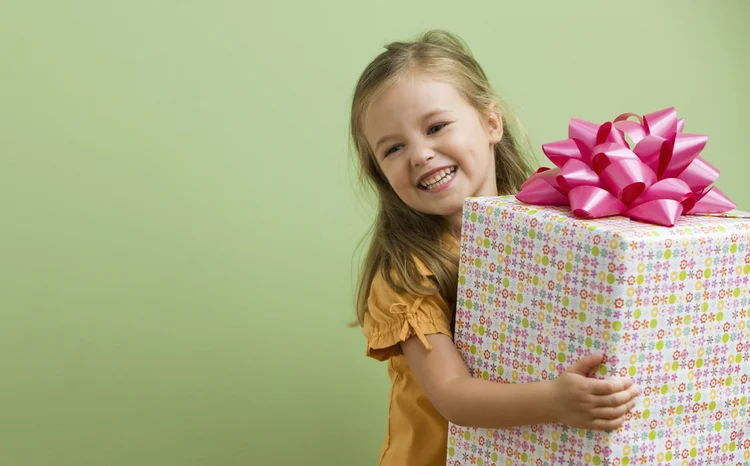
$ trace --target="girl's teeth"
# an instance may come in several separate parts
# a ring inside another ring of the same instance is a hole
[[[423,182],[423,185],[427,186],[428,185],[432,184],[441,179],[444,175],[448,173],[448,170],[444,169],[435,174],[431,177]]]
[[[451,179],[454,172],[454,168],[449,168],[447,169],[443,169],[437,173],[433,176],[421,183],[422,187],[428,190],[430,190],[440,186],[446,183]]]

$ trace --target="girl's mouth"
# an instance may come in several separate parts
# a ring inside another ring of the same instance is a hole
[[[426,191],[434,191],[444,186],[454,179],[457,171],[457,166],[453,166],[453,167],[442,169],[419,183],[419,188]]]

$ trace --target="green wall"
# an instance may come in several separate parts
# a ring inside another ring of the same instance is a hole
[[[709,134],[705,157],[723,171],[718,185],[744,209],[750,210],[747,130],[749,118],[747,1],[522,2],[492,1],[375,2],[105,1],[5,1],[0,20],[0,466],[140,465],[375,465],[385,427],[388,383],[384,365],[365,359],[361,332],[344,327],[352,315],[353,253],[374,212],[366,198],[358,197],[347,145],[349,98],[358,75],[383,44],[436,26],[458,32],[469,42],[497,88],[524,121],[534,147],[565,137],[568,117],[602,121],[625,111],[647,113],[673,104],[687,123],[685,131]]]

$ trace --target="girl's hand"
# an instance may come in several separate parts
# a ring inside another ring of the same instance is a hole
[[[557,412],[555,417],[561,423],[577,428],[581,428],[589,430],[615,430],[623,424],[627,414],[635,405],[635,399],[640,391],[631,378],[618,378],[607,380],[590,378],[586,375],[594,370],[603,362],[603,355],[589,355],[579,360],[558,378],[552,381],[557,402],[555,408]]]

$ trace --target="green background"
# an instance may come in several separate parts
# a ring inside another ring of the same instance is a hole
[[[349,100],[358,75],[383,44],[439,26],[466,38],[499,92],[523,120],[540,162],[540,144],[565,138],[570,116],[601,122],[623,112],[648,113],[674,104],[686,123],[685,131],[710,135],[704,156],[722,171],[718,186],[744,209],[750,210],[748,144],[749,2],[601,2],[409,2],[382,0],[377,2],[83,1],[26,1],[4,2],[0,21],[0,466],[137,465],[375,465],[386,424],[388,382],[383,364],[365,359],[362,332],[344,327],[351,318],[357,245],[369,224],[374,208],[357,190],[347,143]]]

